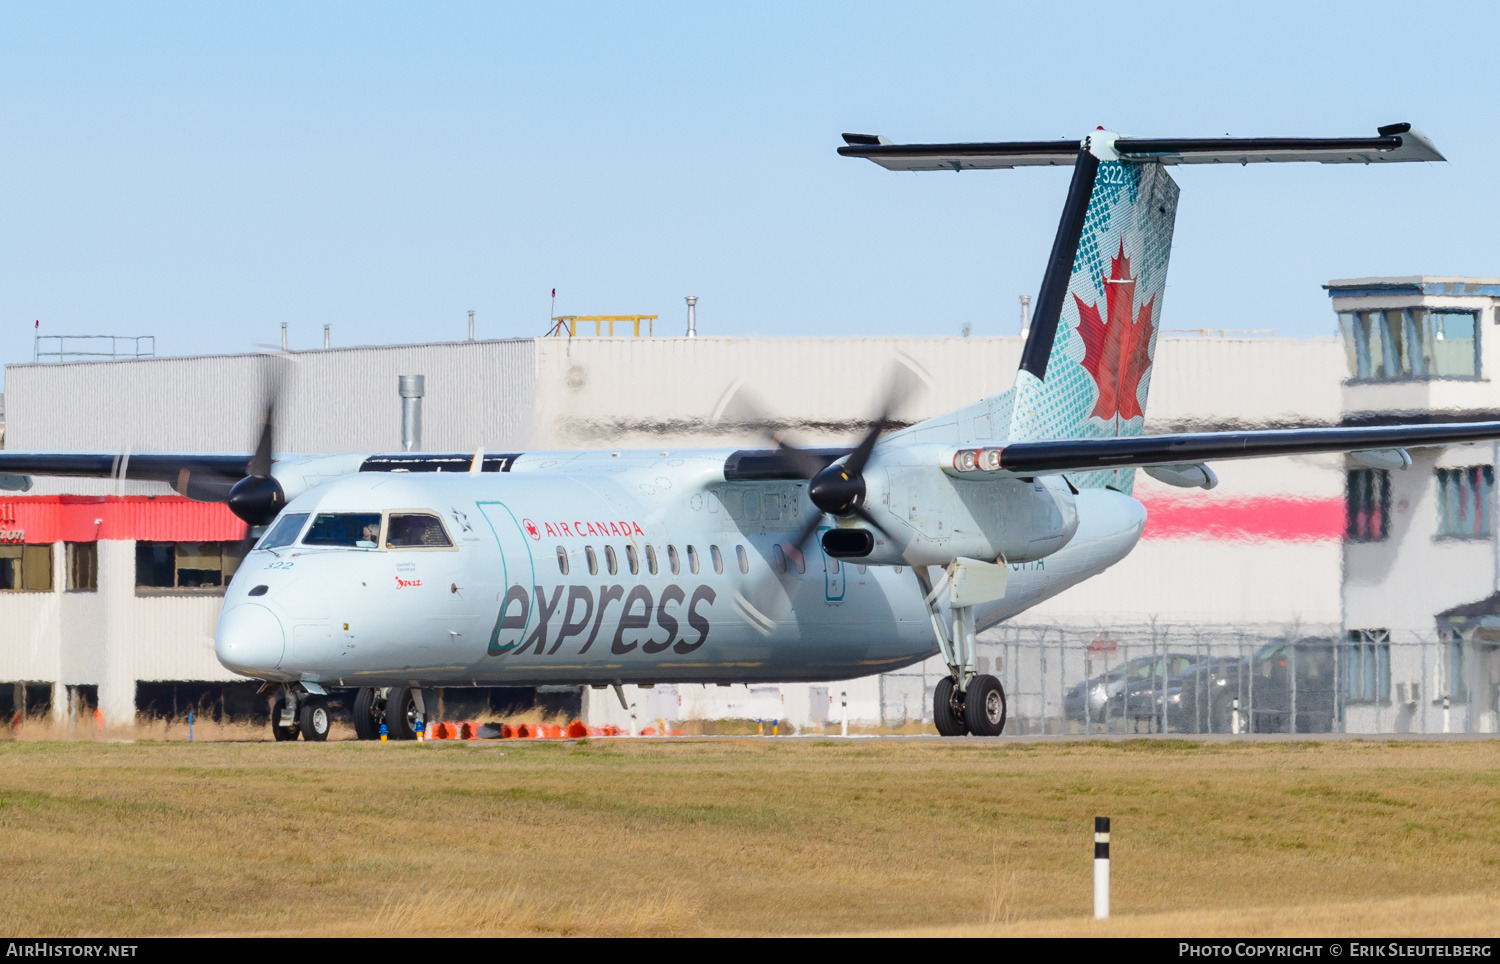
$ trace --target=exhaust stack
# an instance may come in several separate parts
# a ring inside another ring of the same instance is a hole
[[[401,426],[403,451],[421,451],[421,439],[422,401],[425,393],[425,375],[399,375],[399,389],[401,400]]]

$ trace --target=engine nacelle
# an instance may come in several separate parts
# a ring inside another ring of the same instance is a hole
[[[889,465],[865,473],[870,491],[865,505],[895,538],[873,532],[874,546],[866,556],[845,555],[873,564],[945,565],[959,557],[1020,563],[1042,558],[1064,547],[1078,529],[1078,515],[1071,486],[1060,476],[1017,478],[979,473],[972,479],[951,477],[928,462],[914,465]],[[840,529],[857,528],[863,524],[853,519],[840,523]],[[856,546],[854,538],[841,536],[833,541]]]

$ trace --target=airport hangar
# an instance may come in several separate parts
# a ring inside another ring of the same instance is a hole
[[[1109,572],[980,636],[980,670],[1001,676],[1010,698],[1011,732],[1222,728],[1202,713],[1187,724],[1159,706],[1117,709],[1118,719],[1069,717],[1067,691],[1109,669],[1144,665],[1164,679],[1184,660],[1219,654],[1243,660],[1268,694],[1276,666],[1256,653],[1291,653],[1291,707],[1245,705],[1245,728],[1369,733],[1500,730],[1500,538],[1494,523],[1495,445],[1413,452],[1409,470],[1356,466],[1337,455],[1216,463],[1222,483],[1213,491],[1173,489],[1139,473],[1135,493],[1148,507],[1149,522],[1137,551]],[[851,441],[879,388],[868,379],[902,351],[933,372],[933,386],[905,415],[912,421],[1008,388],[1020,358],[1020,337],[774,338],[595,336],[568,336],[297,351],[278,414],[278,446],[288,452],[390,451],[402,448],[401,375],[423,374],[419,448],[448,451],[758,445],[758,440],[715,435],[705,418],[736,377],[755,389],[796,438],[818,445]],[[95,710],[113,726],[140,713],[265,716],[264,698],[217,664],[212,641],[223,586],[235,568],[245,528],[222,506],[190,502],[159,484],[35,478],[29,490],[0,492],[0,682],[0,706],[64,720]],[[1376,422],[1423,412],[1441,420],[1500,418],[1500,395],[1491,381],[1500,362],[1500,280],[1420,277],[1346,280],[1328,285],[1342,337],[1291,339],[1209,331],[1163,334],[1156,348],[1147,432]],[[229,355],[7,365],[5,446],[16,449],[250,451],[266,372],[257,355]],[[839,720],[892,725],[927,719],[942,667],[931,663],[846,682],[750,687],[626,687],[640,721],[728,718],[776,720],[797,729]],[[496,709],[537,704],[596,723],[631,723],[610,691],[552,688],[479,694]]]

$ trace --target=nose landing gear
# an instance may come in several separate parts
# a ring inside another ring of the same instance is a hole
[[[331,721],[326,694],[314,684],[293,683],[281,686],[273,702],[271,714],[271,723],[273,739],[278,742],[295,741],[299,735],[309,742],[322,742],[328,738]]]

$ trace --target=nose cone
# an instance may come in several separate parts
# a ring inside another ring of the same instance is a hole
[[[216,633],[216,653],[220,662],[231,671],[244,675],[263,679],[272,676],[282,659],[285,647],[285,635],[280,622],[275,615],[263,606],[251,604],[240,604],[227,609],[221,614]]]

